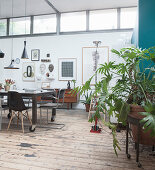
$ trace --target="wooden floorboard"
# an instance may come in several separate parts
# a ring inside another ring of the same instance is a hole
[[[0,170],[42,170],[63,169],[72,170],[77,169],[88,170],[86,169],[99,170],[128,170],[139,169],[135,161],[136,156],[133,144],[130,145],[131,160],[127,159],[125,152],[125,132],[118,133],[118,140],[120,141],[121,151],[118,151],[118,158],[114,153],[112,145],[112,137],[108,128],[104,127],[101,134],[96,134],[90,133],[91,123],[88,122],[87,117],[87,113],[82,110],[67,110],[59,109],[57,111],[57,115],[55,123],[62,123],[66,125],[61,129],[53,129],[53,127],[60,127],[50,124],[46,125],[46,113],[44,112],[43,124],[42,127],[37,127],[35,132],[31,133],[28,130],[28,122],[24,119],[25,127],[25,134],[22,133],[20,125],[17,129],[16,123],[15,119],[8,132],[6,131],[6,127],[9,121],[6,119],[6,115],[3,115],[3,124],[2,131],[0,131]],[[148,149],[142,148],[145,152],[140,152],[140,160],[143,166],[141,169],[151,170],[155,170],[155,157],[151,155]]]

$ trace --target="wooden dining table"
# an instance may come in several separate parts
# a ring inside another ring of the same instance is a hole
[[[32,99],[32,126],[29,127],[29,130],[32,132],[34,132],[36,128],[37,122],[37,99],[38,97],[42,97],[47,96],[52,94],[52,92],[47,90],[34,91],[18,90],[14,90],[12,91],[16,91],[22,95],[22,97],[27,97]],[[8,92],[6,91],[1,90],[0,92],[0,96],[7,96],[8,94]]]

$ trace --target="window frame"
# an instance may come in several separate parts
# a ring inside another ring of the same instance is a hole
[[[0,18],[1,19],[7,19],[7,35],[5,36],[0,36],[0,39],[11,38],[28,37],[48,36],[63,35],[67,35],[82,34],[99,33],[115,32],[130,31],[128,32],[133,31],[133,28],[120,28],[120,12],[122,8],[139,8],[136,6],[125,7],[127,6],[123,7],[115,8],[109,8],[99,9],[87,10],[73,11],[58,13],[60,14],[54,13],[41,14],[35,15],[28,15],[25,17],[30,17],[30,34],[11,35],[9,35],[10,20],[13,18],[22,18],[26,16],[13,17],[5,18]],[[107,10],[110,9],[117,9],[117,18],[118,24],[117,22],[117,27],[116,29],[112,29],[104,30],[106,29],[98,30],[90,30],[89,27],[89,12],[92,11],[103,10]],[[74,31],[64,32],[60,32],[60,15],[63,13],[71,13],[78,12],[82,12],[85,11],[86,13],[86,30],[84,31]],[[56,14],[56,32],[44,33],[33,33],[34,19],[35,16],[52,15],[52,14]]]

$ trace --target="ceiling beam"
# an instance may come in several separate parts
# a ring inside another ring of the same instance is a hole
[[[51,7],[52,7],[52,8],[55,12],[59,14],[60,13],[49,0],[45,0],[46,3]]]

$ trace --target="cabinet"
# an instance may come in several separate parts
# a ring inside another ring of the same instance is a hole
[[[77,103],[79,100],[79,93],[77,94],[73,94],[71,93],[72,89],[65,89],[64,102],[64,103],[68,104],[67,105],[68,110],[71,106],[72,109],[72,104],[75,103]],[[62,102],[62,100],[59,101]]]

